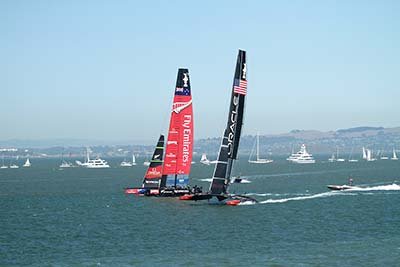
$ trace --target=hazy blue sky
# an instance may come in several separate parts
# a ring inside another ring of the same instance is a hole
[[[364,125],[389,127],[400,126],[399,106],[400,100],[400,1],[24,1],[2,0],[0,4],[0,68],[1,122],[0,139],[21,138],[81,138],[111,140],[155,140],[160,132],[166,132],[177,71],[178,67],[188,67],[190,71],[195,115],[195,138],[220,136],[226,123],[229,99],[238,48],[248,50],[248,93],[245,118],[244,134],[254,134],[257,130],[264,134],[288,132],[293,129],[331,130]]]

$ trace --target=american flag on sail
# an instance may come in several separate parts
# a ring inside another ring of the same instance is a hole
[[[234,86],[234,93],[239,93],[237,94],[246,95],[247,93],[247,81],[245,80],[235,79]]]

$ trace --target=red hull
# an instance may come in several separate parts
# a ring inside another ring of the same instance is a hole
[[[179,200],[192,200],[193,196],[194,195],[190,195],[186,194],[186,195],[181,196],[180,195]]]
[[[229,200],[231,201],[226,201],[226,205],[232,206],[236,206],[242,201],[238,200]]]

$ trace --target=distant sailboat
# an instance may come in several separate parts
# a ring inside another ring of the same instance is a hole
[[[393,154],[391,160],[398,160],[398,158],[396,154],[396,151],[393,147]]]
[[[367,155],[365,147],[362,147],[362,159],[367,160]]]
[[[207,165],[210,165],[210,161],[207,157],[206,153],[203,153],[200,160],[200,163]]]
[[[25,163],[24,163],[23,167],[31,167],[31,164],[29,158],[27,158]]]
[[[73,164],[64,160],[63,160],[61,164],[58,166],[61,168],[69,168],[73,167]]]
[[[5,165],[4,154],[2,157],[2,167],[1,165],[0,169],[7,169],[8,167],[9,166]]]
[[[344,158],[340,158],[339,155],[339,149],[337,146],[337,152],[336,161],[339,162],[345,162],[345,159]]]
[[[12,157],[12,161],[10,163],[10,168],[13,169],[18,169],[19,167],[20,166],[16,165],[17,164],[13,162],[14,157]],[[16,156],[15,159],[15,161],[18,161],[18,158],[20,157]]]
[[[328,160],[330,162],[335,162],[336,160],[335,153],[332,153],[331,159],[330,157]]]
[[[358,160],[353,158],[353,152],[354,148],[352,148],[348,161],[349,162],[358,162]]]
[[[271,163],[274,161],[270,159],[263,159],[259,157],[259,133],[257,133],[256,140],[256,160],[251,160],[252,155],[253,153],[253,149],[252,151],[249,157],[248,163],[262,164]]]
[[[65,160],[64,158],[64,154],[62,154],[62,161],[60,165],[59,164],[59,168],[69,168],[73,167],[73,164],[72,163]]]
[[[132,163],[128,161],[124,160],[120,163],[121,168],[122,167],[132,167]]]
[[[383,160],[388,160],[389,158],[389,157],[385,155],[385,151],[383,150],[382,149],[380,159]]]
[[[136,163],[136,159],[134,154],[132,154],[132,163],[131,161],[132,166],[138,165]]]
[[[376,159],[377,158],[373,158],[372,150],[370,149],[366,149],[366,160],[369,161],[375,161]]]
[[[120,164],[121,167],[131,167],[136,165],[136,160],[134,154],[132,156],[132,162],[127,161],[124,159]]]

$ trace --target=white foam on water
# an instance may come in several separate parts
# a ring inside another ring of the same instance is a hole
[[[392,184],[387,185],[383,185],[368,187],[359,187],[347,190],[345,191],[389,191],[400,190],[400,185],[394,183]]]
[[[341,191],[332,191],[315,194],[311,195],[307,195],[295,197],[286,198],[278,199],[268,199],[264,201],[258,202],[260,204],[283,203],[290,201],[295,201],[312,199],[317,198],[322,198],[341,195],[357,195],[357,192],[374,191],[396,191],[400,190],[400,185],[393,183],[394,184],[387,185],[383,185],[368,187],[362,187]],[[371,193],[365,193],[371,195],[375,193],[369,192]],[[261,195],[263,194],[259,194],[257,195]]]
[[[198,179],[201,181],[208,182],[212,182],[213,179],[211,178],[205,178],[203,179]]]
[[[240,183],[250,183],[252,182],[246,179],[242,179]]]
[[[281,193],[283,194],[275,193],[247,193],[243,195],[250,196],[258,196],[262,197],[267,196],[307,196],[311,194],[306,193]]]
[[[258,204],[252,201],[246,201],[245,202],[241,202],[237,205],[243,206],[241,205],[251,205]]]
[[[289,198],[277,199],[270,199],[263,201],[259,202],[260,204],[275,203],[282,203],[290,201],[306,200],[308,199],[321,198],[345,194],[341,192],[333,192],[329,191],[331,192],[318,193],[318,194],[303,196]]]

